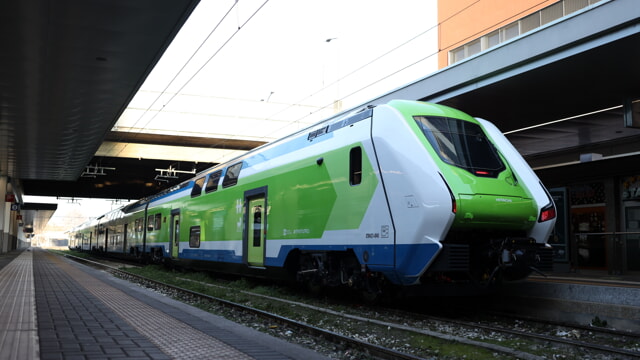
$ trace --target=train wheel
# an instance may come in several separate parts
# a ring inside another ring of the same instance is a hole
[[[163,259],[163,255],[162,250],[161,248],[154,248],[151,250],[152,262],[157,264],[159,263],[162,263]]]

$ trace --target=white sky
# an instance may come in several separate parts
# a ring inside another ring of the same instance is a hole
[[[114,127],[114,130],[207,137],[273,141],[334,114],[334,101],[341,101],[341,110],[347,110],[377,96],[426,76],[437,69],[437,17],[436,0],[337,0],[315,1],[285,0],[202,0]],[[153,158],[167,158],[160,150],[147,147],[106,143],[97,155]],[[221,162],[239,154],[217,150],[189,149],[185,160]],[[180,151],[169,151],[178,158]]]

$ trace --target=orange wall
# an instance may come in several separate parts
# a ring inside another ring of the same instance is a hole
[[[439,50],[439,68],[447,67],[448,63],[448,52],[453,49],[469,41],[479,37],[498,28],[561,0],[438,0]]]

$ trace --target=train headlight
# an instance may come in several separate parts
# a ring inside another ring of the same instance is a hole
[[[556,210],[554,205],[553,202],[551,202],[541,209],[540,215],[538,221],[539,222],[543,222],[554,219],[556,216]]]
[[[551,220],[555,218],[556,218],[556,210],[554,202],[551,196],[547,190],[542,183],[540,181],[540,185],[545,192],[549,201],[549,203],[542,208],[539,215],[538,222],[543,222]]]

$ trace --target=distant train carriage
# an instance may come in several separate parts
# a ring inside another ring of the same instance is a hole
[[[69,242],[69,248],[75,250],[86,251],[90,251],[92,248],[92,241],[95,246],[95,240],[93,232],[94,226],[96,224],[96,220],[92,220],[84,223],[76,227],[70,231]]]
[[[199,174],[194,178],[159,194],[122,208],[122,217],[128,219],[128,253],[236,273],[249,273],[261,276],[289,276],[303,282],[327,285],[348,285],[375,293],[384,282],[407,287],[423,283],[491,283],[496,279],[517,280],[528,276],[531,271],[549,269],[552,253],[546,242],[555,222],[555,207],[548,193],[529,166],[497,128],[487,121],[473,118],[455,109],[430,103],[397,100],[375,107],[370,107],[336,120],[329,120],[259,148]]]

